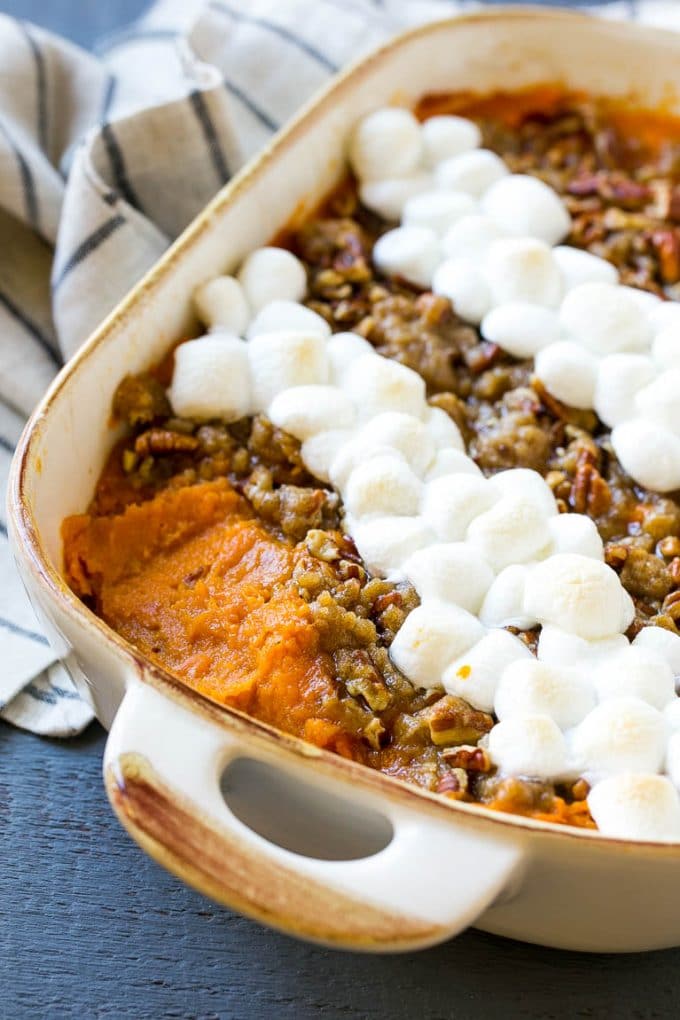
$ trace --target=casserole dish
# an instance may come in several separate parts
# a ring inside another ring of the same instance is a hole
[[[411,32],[378,51],[336,82],[212,203],[125,302],[109,318],[55,384],[36,413],[18,451],[11,483],[10,522],[22,575],[48,633],[103,723],[112,727],[105,759],[105,782],[115,810],[132,835],[159,861],[206,893],[250,915],[301,936],[351,948],[398,950],[432,944],[475,922],[486,930],[551,945],[588,950],[636,950],[676,944],[680,930],[673,880],[680,865],[680,850],[672,845],[634,844],[441,800],[297,741],[228,709],[220,709],[145,661],[79,603],[59,575],[61,520],[86,506],[106,455],[116,437],[106,412],[121,376],[145,369],[194,328],[190,299],[193,289],[210,275],[230,269],[292,219],[303,219],[338,179],[344,167],[343,146],[349,128],[361,114],[389,101],[411,105],[427,92],[511,90],[549,82],[677,113],[677,86],[668,70],[680,44],[675,38],[562,14],[514,10],[456,19]],[[634,82],[624,68],[636,66]]]

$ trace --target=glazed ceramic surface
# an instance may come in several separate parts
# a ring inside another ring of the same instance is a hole
[[[426,92],[513,89],[549,82],[680,113],[680,37],[561,13],[514,9],[467,16],[417,29],[382,48],[333,83],[240,176],[224,189],[62,372],[31,421],[18,450],[11,479],[10,529],[20,570],[47,634],[110,734],[104,766],[106,789],[120,820],[140,844],[162,864],[215,899],[298,936],[357,950],[400,950],[433,944],[473,924],[488,931],[554,946],[583,950],[626,951],[680,944],[680,846],[629,843],[446,801],[276,732],[232,710],[217,707],[144,661],[73,596],[61,577],[60,524],[65,517],[87,507],[106,456],[118,434],[108,424],[112,394],[123,375],[141,371],[160,359],[173,342],[197,328],[189,301],[195,285],[220,272],[231,272],[249,250],[267,242],[280,227],[309,213],[342,173],[344,141],[353,123],[365,112],[389,103],[411,105]]]

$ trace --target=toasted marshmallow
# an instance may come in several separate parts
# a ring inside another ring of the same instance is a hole
[[[502,496],[511,497],[522,497],[534,501],[537,507],[547,516],[555,516],[558,512],[556,501],[551,489],[545,480],[538,472],[531,469],[517,468],[501,471],[492,476],[490,480],[493,486]]]
[[[465,449],[463,438],[458,427],[449,414],[439,407],[431,407],[425,415],[425,425],[427,434],[437,449],[452,449],[461,451]]]
[[[472,121],[461,117],[448,115],[430,117],[422,125],[422,139],[424,147],[425,161],[429,166],[434,166],[446,159],[477,148],[481,145],[481,132],[478,126]]]
[[[565,297],[560,309],[560,317],[564,330],[594,352],[601,355],[610,354],[620,351],[639,351],[648,348],[652,338],[651,329],[646,316],[632,297],[625,292],[625,288],[610,283],[585,283],[572,289]]]
[[[624,695],[634,696],[661,710],[675,697],[674,679],[672,671],[666,660],[652,651],[630,645],[629,647],[599,663],[592,674],[598,697],[601,701]]]
[[[476,554],[465,542],[450,543],[435,543],[413,554],[405,563],[403,569],[405,575],[416,589],[421,601],[436,601],[455,604],[472,613],[477,614],[487,591],[494,578],[492,568]]]
[[[422,507],[422,517],[440,541],[458,541],[464,539],[469,525],[477,517],[490,509],[498,499],[498,495],[489,481],[478,474],[466,473],[447,475],[426,483],[423,494]]]
[[[667,729],[673,732],[680,730],[680,697],[676,697],[667,704],[663,710],[663,714]],[[659,628],[648,628],[651,629],[661,629]]]
[[[680,787],[680,732],[676,732],[672,733],[668,741],[666,753],[665,765],[665,769],[670,779],[676,788]]]
[[[477,204],[471,196],[463,192],[434,190],[423,192],[408,199],[403,210],[402,219],[403,225],[431,229],[438,237],[442,237],[452,225],[463,217],[476,211]]]
[[[390,647],[390,659],[415,686],[428,689],[441,687],[445,667],[482,637],[483,629],[477,619],[470,613],[456,606],[432,601],[422,604],[411,611],[398,631]]]
[[[507,166],[499,156],[490,150],[479,148],[443,160],[435,168],[435,180],[438,187],[467,193],[478,199],[492,184],[510,173]]]
[[[250,339],[259,334],[288,330],[308,332],[318,332],[324,337],[328,338],[331,334],[330,326],[323,317],[296,301],[284,300],[274,300],[263,306],[254,318],[248,327],[246,335]]]
[[[564,238],[570,231],[571,219],[563,203],[555,191],[536,177],[520,174],[511,174],[496,181],[484,194],[481,201],[481,211],[509,234],[536,238],[552,246]]]
[[[659,369],[677,369],[680,365],[680,321],[678,324],[664,328],[657,333],[652,343],[651,354],[653,361]],[[673,301],[673,305],[678,304]],[[668,306],[664,305],[664,309]]]
[[[633,646],[658,654],[667,662],[675,676],[680,676],[680,636],[663,627],[651,625],[645,627],[638,632],[633,642]]]
[[[347,445],[353,435],[351,431],[344,429],[332,429],[317,433],[304,441],[301,448],[301,457],[308,471],[322,482],[330,483],[330,466],[342,448]]]
[[[617,634],[611,637],[593,640],[587,640],[551,624],[544,624],[539,635],[537,654],[539,660],[560,665],[581,664],[589,669],[600,662],[629,647],[629,643],[623,634]]]
[[[664,776],[627,772],[620,775],[611,776],[596,785],[588,795],[587,801],[590,812],[601,833],[620,839],[669,842],[680,839],[680,802],[671,782]]]
[[[451,302],[456,313],[470,323],[479,324],[491,307],[491,294],[487,283],[481,270],[470,259],[458,258],[446,260],[439,265],[433,275],[432,286],[434,293],[447,297]]]
[[[511,301],[497,306],[487,313],[481,323],[481,334],[487,340],[497,344],[516,358],[527,358],[532,357],[545,346],[557,342],[561,336],[561,328],[558,315],[554,310],[524,301]]]
[[[442,249],[447,258],[458,259],[465,258],[477,263],[485,258],[489,248],[494,242],[506,236],[502,230],[487,217],[477,214],[471,214],[461,218],[451,226],[442,239]]]
[[[530,496],[504,496],[489,509],[476,517],[468,526],[467,539],[497,571],[514,563],[522,563],[534,559],[541,554],[548,544],[550,539],[546,515]],[[527,615],[537,615],[530,609],[525,607]]]
[[[531,238],[507,238],[493,243],[488,250],[486,265],[486,276],[492,295],[493,301],[496,305],[519,301],[555,308],[560,304],[563,288],[561,274],[549,246],[542,241]]]
[[[570,246],[558,246],[553,249],[553,254],[562,274],[565,293],[582,284],[594,282],[616,284],[619,278],[619,273],[615,266],[604,259],[583,250]]]
[[[355,523],[352,529],[352,536],[361,557],[371,573],[396,579],[403,578],[403,563],[416,551],[435,541],[431,531],[420,517],[405,517],[393,516],[372,518]]]
[[[241,339],[227,334],[215,334],[210,336],[180,344],[175,351],[175,361],[172,382],[168,394],[174,413],[179,416],[201,420],[220,419],[226,422],[236,421],[251,412],[252,393],[247,346]]]
[[[577,513],[563,513],[549,520],[548,525],[552,541],[552,550],[554,554],[560,553],[577,554],[599,560],[604,560],[604,548],[602,539],[593,520],[585,515]]]
[[[375,265],[382,273],[401,277],[420,287],[428,288],[432,281],[433,275],[440,261],[440,251],[437,236],[429,227],[417,226],[402,226],[383,234],[376,242],[373,249],[373,260]]]
[[[419,374],[407,367],[392,360],[371,354],[357,358],[348,368],[341,384],[353,401],[361,419],[365,421],[386,411],[399,411],[422,419],[426,413],[425,384],[423,379]]]
[[[571,745],[574,763],[579,772],[591,782],[612,774],[633,771],[657,773],[663,765],[666,739],[666,730],[663,714],[637,697],[621,696],[604,701],[592,710],[574,730],[571,735]]]
[[[526,615],[523,608],[525,583],[528,571],[532,569],[524,564],[513,564],[504,568],[496,577],[486,593],[479,615],[481,622],[487,627],[516,627],[523,631],[536,626],[537,620]]]
[[[388,447],[397,451],[418,475],[422,476],[433,461],[435,454],[435,443],[429,428],[430,412],[428,412],[426,424],[415,416],[397,411],[388,411],[373,417],[361,430],[357,436],[357,444],[368,450],[371,446]]]
[[[312,384],[325,384],[328,380],[328,364],[324,338],[317,332],[295,331],[279,331],[255,336],[247,345],[253,384],[254,407],[261,411],[267,409],[276,395],[290,388]]]
[[[568,729],[578,724],[595,707],[596,699],[592,685],[575,669],[546,664],[531,658],[524,658],[507,666],[501,676],[494,702],[494,710],[499,720],[524,715],[547,715],[562,729]]]
[[[656,373],[654,364],[651,358],[643,354],[620,353],[607,356],[601,360],[598,366],[593,401],[593,406],[599,417],[608,427],[613,427],[636,415],[636,394],[652,380]]]
[[[403,458],[395,452],[388,455],[377,456],[360,464],[351,472],[343,493],[344,502],[346,510],[355,521],[363,518],[392,515],[412,516],[418,513],[422,484]]]
[[[272,422],[298,439],[304,441],[321,432],[326,432],[332,429],[350,429],[354,423],[355,413],[353,404],[344,392],[336,387],[328,385],[304,385],[292,387],[278,394],[269,406],[267,414]]]
[[[641,418],[635,418],[617,425],[611,433],[612,446],[620,463],[624,469],[636,482],[645,487],[659,492],[670,492],[680,487],[680,437],[659,423]]]
[[[342,385],[347,371],[357,358],[367,354],[373,355],[377,354],[371,344],[364,338],[358,334],[351,332],[343,332],[332,335],[328,341],[326,349],[330,366],[330,377],[334,385]]]
[[[218,276],[202,284],[194,291],[193,299],[198,317],[210,330],[220,330],[241,337],[246,330],[251,313],[244,291],[239,281],[232,276]]]
[[[570,341],[559,341],[539,351],[536,356],[535,365],[535,374],[550,393],[559,400],[573,408],[588,409],[593,406],[598,367],[598,361],[590,351],[578,344]]]
[[[585,639],[605,638],[626,630],[634,616],[634,607],[618,576],[609,566],[592,558],[577,554],[559,553],[536,565],[528,577],[525,589],[524,611],[544,623],[554,624]]]
[[[382,108],[362,118],[356,126],[350,139],[349,160],[355,174],[361,180],[381,180],[386,176],[386,172],[395,177],[409,173],[417,168],[423,155],[423,141],[420,123],[410,111],[398,108]]]
[[[635,403],[638,414],[643,417],[662,424],[676,434],[680,433],[680,367],[668,369],[647,385],[640,389],[635,396]]]
[[[238,278],[251,309],[256,313],[266,305],[275,300],[298,302],[304,298],[307,286],[306,270],[301,261],[289,251],[276,247],[263,247],[254,251],[245,259],[238,273]]]
[[[488,742],[489,755],[502,774],[545,779],[557,779],[567,774],[567,746],[564,736],[553,719],[543,714],[514,715],[498,723],[489,733]]]
[[[448,475],[465,473],[481,477],[482,473],[477,464],[469,457],[460,450],[449,448],[443,448],[436,453],[435,458],[425,475],[425,480],[429,482]]]
[[[428,173],[420,171],[406,176],[369,181],[362,184],[359,190],[359,196],[363,204],[386,220],[391,221],[397,221],[401,219],[406,202],[414,196],[432,189],[432,176]]]
[[[528,648],[519,638],[505,630],[494,628],[451,663],[444,672],[443,683],[447,693],[464,698],[472,707],[491,713],[499,679],[503,671],[510,663],[532,657]]]

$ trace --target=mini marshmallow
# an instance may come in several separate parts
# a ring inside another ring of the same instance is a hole
[[[474,614],[478,613],[485,595],[494,578],[493,571],[465,542],[433,544],[413,554],[404,564],[403,572],[416,589],[421,601],[432,600],[454,604]]]
[[[332,429],[350,429],[354,422],[355,414],[353,404],[342,390],[328,385],[308,385],[292,387],[278,394],[268,408],[267,415],[273,423],[298,439],[304,441],[321,432],[326,432]]]
[[[539,635],[537,654],[539,660],[560,665],[567,663],[572,664],[580,663],[589,668],[629,647],[629,643],[622,633],[604,639],[587,640],[551,624],[544,624]]]
[[[665,769],[670,779],[676,788],[680,787],[680,732],[674,732],[669,738],[666,751]]]
[[[465,192],[477,199],[493,184],[510,173],[503,160],[492,151],[479,148],[451,157],[439,163],[434,170],[436,184],[439,188]]]
[[[426,473],[425,480],[429,482],[450,475],[463,473],[481,477],[482,473],[477,464],[469,457],[460,450],[445,448],[438,451],[432,464]]]
[[[450,662],[468,649],[482,637],[483,631],[480,623],[472,614],[456,606],[433,601],[420,605],[409,613],[392,642],[389,652],[391,660],[415,686],[428,689],[441,687],[443,671]]]
[[[666,705],[663,710],[663,715],[667,728],[672,732],[680,730],[680,697],[676,697]],[[661,629],[659,628],[648,628],[651,629]]]
[[[546,779],[557,779],[567,774],[567,746],[564,736],[553,719],[542,714],[512,716],[500,722],[490,731],[488,739],[488,752],[501,774]]]
[[[370,181],[362,184],[359,190],[359,197],[364,205],[388,221],[396,221],[400,220],[407,201],[414,196],[432,189],[432,178],[429,173],[421,172],[416,172],[407,176]]]
[[[372,446],[384,446],[396,450],[419,476],[423,475],[434,459],[435,453],[435,443],[429,427],[430,417],[428,412],[426,424],[415,416],[397,411],[388,411],[373,417],[361,430],[357,436],[357,444],[365,444],[365,450]],[[452,427],[457,430],[455,424],[451,422]],[[459,440],[457,446],[463,445]]]
[[[499,571],[512,564],[526,562],[536,558],[546,548],[550,539],[546,515],[536,504],[534,499],[521,496],[504,496],[488,510],[475,518],[468,527],[467,539],[489,562],[495,570]],[[525,607],[527,615],[537,615],[534,611]]]
[[[561,336],[561,328],[558,315],[554,310],[523,301],[511,301],[497,306],[487,313],[481,323],[481,334],[487,340],[497,344],[507,352],[518,358],[530,358],[547,345],[557,342]]]
[[[506,235],[491,220],[480,214],[472,214],[463,217],[451,226],[442,239],[442,250],[447,257],[454,259],[465,258],[477,263],[486,257],[489,248],[495,241],[503,239]]]
[[[523,608],[524,592],[528,571],[532,569],[523,564],[513,564],[504,568],[493,581],[487,592],[479,613],[480,621],[488,628],[513,626],[521,630],[528,630],[536,625],[537,620],[526,615]]]
[[[663,329],[657,333],[652,344],[651,353],[652,359],[659,369],[680,368],[680,323]]]
[[[577,554],[559,553],[536,565],[528,577],[525,588],[524,611],[542,623],[551,623],[586,639],[604,638],[626,630],[634,616],[634,607],[617,574],[603,562]]]
[[[475,200],[464,192],[433,190],[423,192],[408,199],[404,206],[402,220],[404,226],[413,226],[430,229],[439,237],[445,234],[453,224],[465,216],[475,212],[477,207]]]
[[[398,411],[421,418],[425,415],[427,407],[425,396],[425,382],[419,374],[407,367],[389,359],[371,354],[357,358],[347,369],[342,385],[354,403],[360,416],[364,421],[386,411]]]
[[[537,352],[535,363],[535,373],[537,377],[554,397],[571,407],[589,410],[593,405],[598,368],[598,361],[590,351],[576,343],[569,341],[559,341]]]
[[[416,169],[420,163],[423,153],[423,139],[420,124],[410,111],[398,108],[382,108],[362,118],[356,126],[350,140],[348,157],[353,170],[359,180],[382,180],[386,175],[386,170],[394,177],[407,174]]]
[[[548,525],[552,541],[552,554],[565,553],[573,553],[599,560],[604,560],[604,548],[602,539],[593,520],[584,514],[576,513],[563,513],[550,519]]]
[[[449,115],[429,117],[422,125],[421,129],[426,165],[434,166],[446,159],[477,148],[482,144],[481,132],[478,126],[472,121],[461,117]]]
[[[318,332],[327,339],[331,334],[331,328],[324,318],[305,306],[295,301],[283,300],[275,300],[263,306],[249,325],[246,334],[249,340],[261,333],[269,333],[284,330],[291,330],[307,332]]]
[[[635,404],[639,415],[661,424],[665,426],[676,434],[680,432],[680,367],[668,369],[646,386],[638,391],[635,397]]]
[[[504,670],[510,663],[520,660],[532,658],[531,653],[522,640],[505,630],[494,628],[448,666],[443,675],[443,684],[447,693],[464,698],[474,708],[488,712],[492,711],[499,678]]]
[[[250,309],[243,289],[238,280],[231,276],[218,276],[202,284],[194,291],[193,300],[199,319],[211,330],[221,330],[240,337],[244,334],[250,317]]]
[[[651,292],[637,287],[622,285],[621,289],[624,294],[632,299],[638,308],[649,321],[651,328],[651,317],[658,307],[665,303],[659,296]]]
[[[253,384],[254,407],[258,410],[266,410],[276,395],[292,387],[314,384],[325,384],[328,379],[328,364],[324,339],[318,332],[292,331],[279,331],[256,336],[247,344],[247,348]]]
[[[676,335],[680,335],[680,302],[674,301],[661,301],[649,310],[648,317],[653,330],[656,333],[672,329]]]
[[[639,351],[648,348],[652,338],[651,330],[646,317],[632,297],[625,292],[626,288],[612,284],[592,282],[582,284],[572,289],[565,297],[560,309],[560,318],[565,331],[594,352],[601,355],[614,353],[618,351]]]
[[[490,480],[493,486],[502,496],[511,497],[520,497],[532,500],[541,511],[547,516],[554,516],[558,514],[558,509],[552,490],[543,477],[535,470],[523,468],[502,470],[491,477]]]
[[[366,354],[375,355],[374,349],[368,341],[358,334],[351,332],[343,332],[332,335],[328,341],[326,349],[330,366],[330,374],[332,382],[336,385],[342,385],[347,371],[356,359]]]
[[[370,517],[392,515],[412,516],[416,514],[419,506],[422,484],[400,455],[394,453],[389,455],[377,456],[357,466],[350,474],[343,495],[346,512],[355,520]]]
[[[429,288],[434,273],[440,261],[440,251],[437,236],[431,228],[420,226],[403,226],[387,232],[376,241],[373,250],[373,260],[375,265],[382,273],[401,277],[420,287]]]
[[[403,578],[403,565],[410,555],[434,541],[434,535],[420,517],[394,517],[379,517],[357,522],[352,529],[352,536],[360,555],[371,573],[381,576],[389,576],[394,580]]]
[[[301,457],[308,471],[322,482],[330,484],[330,467],[341,449],[349,442],[353,435],[351,431],[342,429],[332,429],[327,431],[319,432],[304,441],[301,447]]]
[[[438,449],[446,449],[451,448],[458,451],[464,451],[465,447],[463,439],[458,427],[451,417],[441,408],[435,406],[429,409],[425,418],[425,426],[427,434]]]
[[[571,228],[571,218],[563,203],[555,191],[538,178],[522,174],[511,174],[496,181],[484,194],[481,201],[481,211],[509,234],[536,238],[552,246],[566,237]]]
[[[591,782],[611,774],[632,771],[656,773],[661,769],[664,757],[666,732],[664,718],[659,711],[640,699],[632,696],[622,696],[604,701],[592,710],[571,734],[571,746],[575,767]]]
[[[553,308],[559,305],[563,289],[561,274],[550,248],[542,241],[531,238],[509,238],[493,242],[488,251],[485,273],[495,305],[521,301]]]
[[[301,261],[288,250],[271,246],[257,249],[247,256],[238,272],[238,278],[251,309],[257,312],[272,301],[283,300],[298,302],[304,298],[307,285],[306,270]]]
[[[680,675],[680,635],[662,627],[653,625],[643,627],[634,638],[633,645],[660,655],[669,665],[675,677]]]
[[[599,362],[593,400],[593,406],[599,417],[608,427],[613,427],[635,415],[636,411],[635,396],[645,386],[655,377],[655,368],[652,359],[643,354],[619,353],[607,356]]]
[[[663,776],[627,772],[620,775],[611,776],[596,785],[590,792],[587,799],[589,810],[601,834],[627,840],[656,841],[666,842],[680,839],[680,802],[676,791],[670,781]]]
[[[179,416],[202,420],[217,418],[227,423],[236,421],[251,412],[251,382],[248,362],[247,345],[239,338],[225,334],[214,334],[206,337],[180,344],[175,351],[175,361],[172,382],[168,394],[174,413]]]
[[[616,284],[619,278],[619,273],[615,266],[606,260],[587,251],[566,245],[553,248],[553,254],[562,274],[565,293],[582,284],[594,282]]]
[[[494,702],[494,710],[499,720],[524,715],[547,715],[563,730],[579,724],[596,705],[595,693],[592,686],[577,670],[544,663],[531,658],[517,661],[507,666],[501,676]]]
[[[665,660],[652,651],[631,645],[619,653],[604,660],[596,667],[592,675],[593,681],[600,701],[624,695],[635,696],[661,711],[675,696],[673,671]]]
[[[489,481],[478,474],[462,473],[453,475],[446,475],[426,483],[423,493],[422,514],[424,520],[441,541],[458,541],[464,539],[469,525],[481,514],[489,510],[498,499],[498,495]]]
[[[680,487],[680,437],[659,423],[640,418],[635,418],[617,425],[611,433],[612,446],[622,467],[636,482],[646,488],[660,492],[670,492]]]
[[[434,273],[432,281],[432,290],[437,294],[447,297],[451,302],[456,313],[468,322],[476,324],[480,323],[491,307],[491,294],[487,283],[482,272],[470,259],[459,258],[446,260],[440,264]]]

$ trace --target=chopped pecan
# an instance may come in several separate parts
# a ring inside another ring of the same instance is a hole
[[[600,474],[596,467],[590,463],[581,463],[577,468],[570,494],[570,504],[577,513],[587,513],[592,517],[598,517],[607,512],[611,504],[611,492],[608,484]]]
[[[463,699],[450,695],[446,695],[422,712],[427,720],[432,741],[436,746],[470,744],[474,744],[493,727],[492,715],[474,709]]]
[[[192,435],[183,434],[163,428],[154,427],[140,434],[135,441],[135,452],[142,457],[149,456],[192,452],[198,449],[200,445],[199,439]]]
[[[484,748],[474,746],[462,745],[457,747],[448,749],[442,752],[442,756],[448,765],[468,771],[486,773],[491,769],[491,761],[488,752]]]
[[[658,545],[658,550],[661,555],[667,558],[674,558],[680,556],[680,537],[674,535],[663,538]]]
[[[612,542],[605,545],[604,554],[606,564],[618,572],[623,568],[629,553],[629,547],[619,543]]]
[[[652,244],[658,255],[660,273],[662,281],[666,284],[676,283],[680,278],[680,238],[676,230],[670,229],[658,229],[652,233]]]
[[[446,773],[440,778],[436,788],[436,792],[457,799],[465,795],[468,788],[468,777],[466,772],[460,768],[456,768]]]
[[[663,600],[673,586],[668,566],[660,559],[641,548],[632,547],[628,549],[628,553],[620,574],[621,582],[631,595],[650,600]]]

